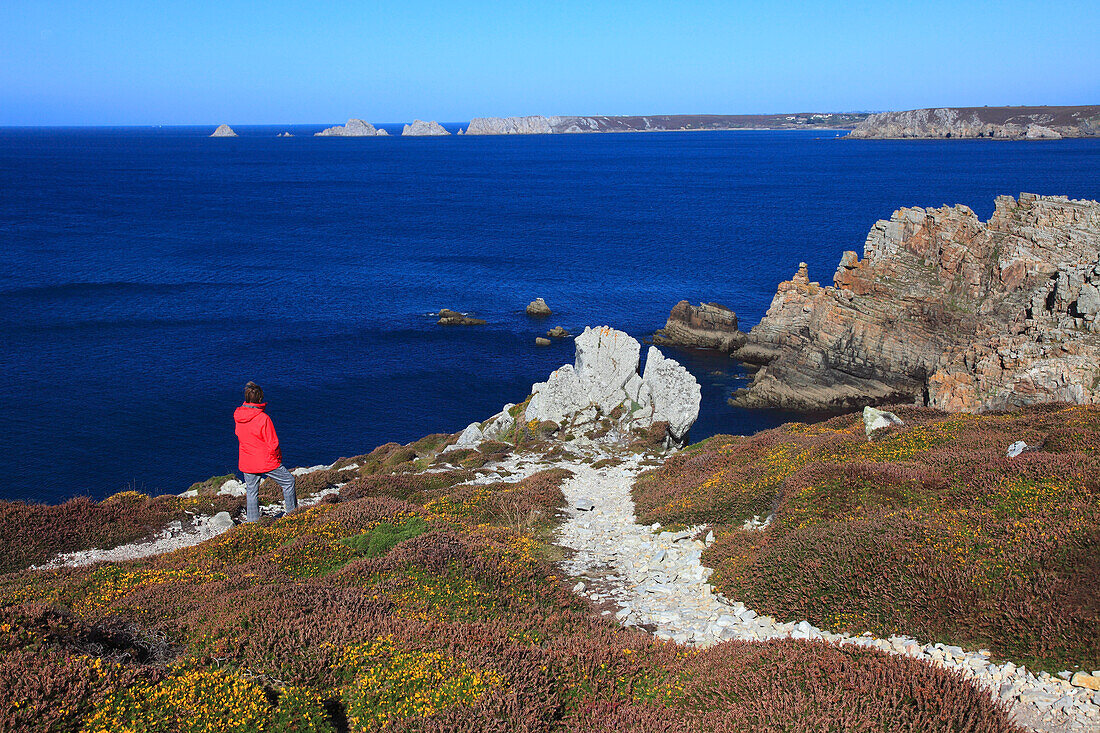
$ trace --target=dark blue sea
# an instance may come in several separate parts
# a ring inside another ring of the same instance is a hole
[[[232,413],[249,378],[264,386],[289,465],[312,465],[434,432],[455,431],[525,397],[530,385],[572,358],[572,342],[536,349],[533,339],[551,326],[613,325],[641,338],[661,326],[677,300],[716,301],[735,309],[746,329],[761,318],[777,285],[806,260],[813,279],[829,282],[843,250],[861,250],[868,228],[900,206],[965,203],[986,219],[997,195],[1026,191],[1100,200],[1100,142],[844,141],[831,132],[718,132],[450,138],[312,138],[318,127],[238,127],[239,139],[210,139],[206,128],[0,129],[0,447],[4,461],[0,497],[55,502],[78,494],[99,497],[127,488],[176,493],[195,481],[237,468]],[[693,439],[719,432],[750,433],[798,416],[730,408],[725,397],[747,380],[745,371],[718,354],[675,352],[703,383],[704,401]],[[470,312],[489,321],[485,327],[439,327],[426,314],[444,307]],[[530,321],[522,308],[539,295],[556,311],[548,321]],[[288,128],[296,137],[273,137]]]

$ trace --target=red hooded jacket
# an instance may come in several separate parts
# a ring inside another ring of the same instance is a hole
[[[234,413],[235,431],[239,441],[239,467],[242,472],[253,474],[262,474],[278,468],[282,463],[279,441],[271,419],[264,411],[266,403],[246,403],[236,409]]]

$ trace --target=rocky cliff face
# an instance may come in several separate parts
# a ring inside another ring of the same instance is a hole
[[[444,136],[452,134],[436,121],[425,121],[417,119],[413,123],[404,125],[401,136]]]
[[[801,113],[781,115],[664,115],[640,116],[546,116],[474,118],[464,134],[484,135],[585,133],[596,132],[638,132],[748,129],[848,129],[867,117],[867,113]]]
[[[731,351],[743,345],[748,337],[739,330],[737,316],[732,310],[715,303],[705,303],[694,307],[685,299],[674,306],[664,328],[657,331],[652,338],[656,344],[716,349],[723,351]]]
[[[227,124],[220,124],[210,136],[211,137],[236,137],[237,133]]]
[[[680,364],[663,356],[655,347],[650,347],[644,371],[639,375],[640,343],[625,333],[608,327],[586,328],[576,341],[575,364],[566,364],[552,373],[546,382],[535,384],[524,416],[527,421],[547,421],[579,428],[610,417],[625,434],[634,428],[646,428],[658,423],[667,423],[668,443],[681,445],[698,416],[702,389],[693,376]]]
[[[351,118],[345,125],[331,127],[316,133],[315,136],[383,136],[388,135],[387,131],[383,129],[377,129],[372,124],[360,119]]]
[[[853,128],[849,136],[853,138],[978,138],[1039,140],[1067,137],[1084,137],[1100,135],[1100,106],[1077,107],[1016,107],[948,108],[926,109],[873,114]]]
[[[742,406],[782,406],[796,409],[845,408],[894,401],[912,401],[951,411],[983,411],[1044,402],[1100,403],[1100,203],[1022,193],[1018,201],[1007,195],[996,198],[996,211],[987,223],[980,221],[968,207],[906,208],[875,224],[867,238],[862,261],[855,252],[846,252],[829,288],[810,281],[804,263],[792,279],[781,284],[764,319],[750,331],[748,343],[733,354],[746,362],[764,364],[749,389],[737,393],[732,401]]]

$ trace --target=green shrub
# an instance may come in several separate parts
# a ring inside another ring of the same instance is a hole
[[[376,557],[385,554],[397,544],[405,540],[418,536],[427,530],[428,526],[424,520],[418,517],[414,517],[404,522],[396,525],[384,522],[371,530],[354,536],[341,539],[340,543],[367,557]]]

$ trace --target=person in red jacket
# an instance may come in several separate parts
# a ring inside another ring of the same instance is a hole
[[[246,486],[246,522],[255,522],[261,518],[258,495],[260,482],[265,477],[271,477],[283,490],[285,511],[289,513],[297,507],[294,475],[283,466],[279,441],[270,417],[264,412],[265,406],[263,389],[250,380],[245,387],[245,402],[234,411],[235,430],[239,443],[239,468],[244,474]]]

